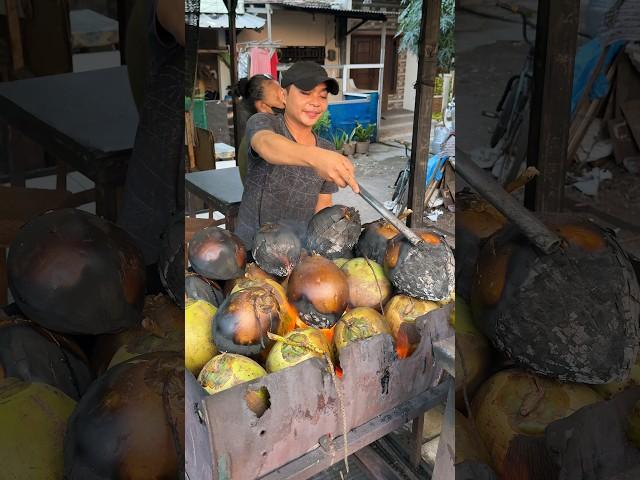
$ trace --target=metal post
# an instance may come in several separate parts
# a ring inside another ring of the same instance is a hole
[[[429,149],[432,112],[432,102],[437,65],[437,48],[439,32],[439,24],[441,7],[440,0],[423,0],[422,9],[421,30],[418,51],[418,71],[416,87],[417,89],[414,116],[414,125],[412,141],[412,150],[410,166],[410,178],[409,191],[410,207],[413,211],[408,224],[415,229],[424,226],[424,212],[426,172],[427,160]]]
[[[234,144],[237,156],[241,140],[238,135],[237,99],[235,95],[233,86],[235,86],[238,80],[236,42],[237,44],[236,33],[236,12],[237,0],[227,0],[227,5],[229,21],[230,62],[231,73],[230,71],[232,90],[233,124],[234,126]]]
[[[351,57],[350,53],[351,49],[351,34],[346,34],[345,59],[345,65],[343,68],[343,76],[342,80],[343,88],[343,96],[346,92],[348,87],[348,78],[350,74],[350,69],[345,66],[351,63]],[[347,27],[350,25],[347,23]]]
[[[272,27],[271,18],[272,12],[271,5],[267,3],[266,7],[267,19],[267,31],[268,41],[272,43]]]
[[[384,79],[384,65],[385,59],[386,37],[386,25],[384,22],[382,25],[380,46],[381,44],[380,60],[379,64],[383,65],[379,68],[378,89],[378,95],[377,116],[376,141],[379,137],[382,108],[383,83]]]
[[[562,211],[570,120],[570,110],[574,62],[576,49],[580,1],[576,0],[539,0],[537,20],[533,84],[527,157],[528,165],[536,167],[540,171],[540,175],[525,187],[525,206],[536,211],[557,212]]]

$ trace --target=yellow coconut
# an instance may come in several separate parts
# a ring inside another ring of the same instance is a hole
[[[314,328],[296,329],[283,337],[289,341],[300,345],[294,345],[281,341],[277,341],[267,357],[266,366],[268,372],[272,373],[298,364],[310,358],[323,358],[325,351],[333,359],[331,346],[322,331]],[[312,348],[308,348],[303,345],[309,345]]]
[[[336,325],[334,335],[334,340],[336,347],[339,352],[350,343],[361,340],[383,333],[391,334],[389,326],[383,316],[377,311],[372,308],[364,307],[360,307],[349,311],[343,315]]]
[[[213,318],[217,310],[214,306],[203,300],[187,301],[185,312],[185,340],[184,344],[185,354],[185,367],[195,375],[196,377],[204,365],[217,354],[217,349],[213,337]]]
[[[481,439],[478,434],[474,429],[469,419],[456,410],[455,415],[455,465],[467,461],[473,461],[490,464],[490,457]]]
[[[512,472],[517,462],[521,473],[516,479],[534,479],[536,474],[529,474],[539,467],[536,463],[543,463],[545,455],[543,436],[545,429],[550,423],[570,415],[582,407],[601,401],[601,397],[588,386],[581,384],[567,384],[541,377],[521,370],[512,369],[499,372],[493,376],[482,385],[473,400],[472,409],[478,431],[491,457],[493,466],[500,477],[516,480]],[[524,454],[522,449],[529,446],[540,449]],[[541,439],[541,447],[537,446],[535,441]]]
[[[389,300],[385,307],[385,317],[395,340],[397,352],[400,358],[404,358],[412,354],[417,347],[420,341],[420,335],[416,323],[417,318],[440,307],[436,302],[419,300],[406,295],[396,295]]]
[[[209,360],[202,369],[198,377],[198,381],[209,394],[215,394],[235,386],[261,377],[266,375],[266,371],[256,362],[250,358],[235,354],[227,353],[222,353]]]
[[[57,480],[63,478],[64,458],[62,448],[67,421],[75,407],[76,402],[56,388],[40,383],[28,383],[12,378],[6,378],[0,382],[0,479]]]
[[[592,388],[598,392],[604,399],[608,399],[632,386],[640,385],[640,355],[638,355],[635,362],[630,371],[627,377],[623,380],[618,381],[605,384],[592,385]]]
[[[467,396],[470,401],[480,384],[489,376],[491,353],[491,347],[486,339],[474,325],[470,308],[462,298],[457,298],[455,309],[456,314],[455,327],[455,341],[456,345],[455,370],[456,405],[464,405],[464,387],[466,387]]]
[[[390,281],[386,278],[382,266],[372,260],[364,258],[353,258],[342,265],[341,270],[346,274],[349,288],[349,298],[348,302],[350,307],[368,307],[381,310],[383,305],[387,302],[392,293],[392,286]]]

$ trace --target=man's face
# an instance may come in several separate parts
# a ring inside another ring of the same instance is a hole
[[[328,93],[326,84],[322,83],[309,91],[304,91],[292,84],[286,91],[286,114],[296,121],[308,127],[312,127],[316,123],[320,117],[328,109]]]

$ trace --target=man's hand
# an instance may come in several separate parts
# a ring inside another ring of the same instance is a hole
[[[319,152],[309,161],[312,167],[320,177],[333,182],[341,188],[348,186],[356,193],[359,193],[359,187],[355,177],[355,170],[353,164],[342,154],[332,151],[318,148]]]

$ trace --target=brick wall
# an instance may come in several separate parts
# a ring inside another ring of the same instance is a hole
[[[388,109],[390,110],[403,108],[406,64],[406,52],[398,53],[396,84],[396,93],[388,96]]]

